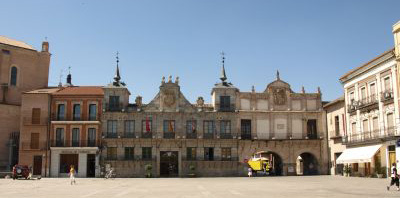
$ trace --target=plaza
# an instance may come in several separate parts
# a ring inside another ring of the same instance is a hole
[[[196,198],[209,197],[213,198],[228,197],[289,197],[293,198],[298,197],[349,197],[353,198],[358,197],[399,197],[400,193],[393,188],[389,191],[385,190],[389,180],[387,179],[329,176],[296,176],[294,177],[256,177],[252,178],[242,177],[195,178],[152,178],[148,179],[142,178],[117,178],[113,180],[108,180],[97,178],[78,178],[76,185],[70,185],[68,178],[44,178],[40,180],[22,180],[0,179],[0,197],[14,198],[19,197],[29,197],[33,198],[46,197],[54,197],[61,198],[65,197],[88,198],[94,197],[98,198],[127,197],[154,197],[173,198],[177,197],[186,198]]]

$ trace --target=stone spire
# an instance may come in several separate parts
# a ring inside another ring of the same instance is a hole
[[[225,56],[224,52],[221,52],[222,60],[222,67],[221,76],[220,78],[223,84],[226,84],[226,82],[225,82],[227,79],[224,66],[225,57],[224,54]]]

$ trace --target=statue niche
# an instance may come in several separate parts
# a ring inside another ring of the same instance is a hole
[[[274,102],[276,105],[285,105],[287,100],[286,96],[285,89],[281,88],[276,88],[273,90],[273,94]]]

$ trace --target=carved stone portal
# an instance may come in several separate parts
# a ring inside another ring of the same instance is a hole
[[[285,89],[281,88],[277,88],[273,90],[274,103],[277,105],[285,105],[287,100],[286,96]]]

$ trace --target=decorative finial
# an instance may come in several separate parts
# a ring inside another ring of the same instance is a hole
[[[68,67],[69,74],[71,74],[71,66]]]
[[[177,76],[175,80],[175,84],[177,84],[178,86],[179,82],[179,77]]]
[[[252,86],[252,92],[254,93],[255,92],[255,88],[253,84]]]
[[[321,91],[321,90],[319,86],[318,85],[317,91],[320,95]]]
[[[168,83],[171,83],[172,81],[172,76],[170,74],[168,78]]]
[[[303,85],[302,88],[301,92],[304,94],[305,93],[305,89]]]
[[[227,79],[224,66],[225,56],[224,57],[225,53],[223,52],[221,52],[222,60],[222,67],[221,76],[220,78],[223,84],[226,84],[226,82],[225,82]]]
[[[276,75],[277,80],[280,80],[280,76],[279,71],[278,69]]]
[[[117,50],[116,57],[116,61],[117,65],[116,72],[114,78],[114,83],[112,83],[116,86],[119,86],[121,77],[120,78],[119,65],[119,53]]]
[[[162,80],[162,84],[166,83],[165,82],[165,77],[163,75]]]

